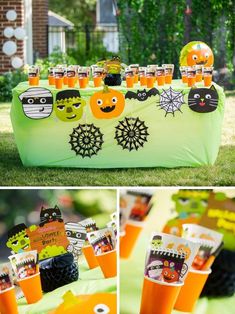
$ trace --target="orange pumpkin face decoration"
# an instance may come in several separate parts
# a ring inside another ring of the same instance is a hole
[[[182,50],[180,54],[180,65],[183,66],[190,66],[201,65],[206,67],[213,66],[214,60],[213,52],[212,51],[208,45],[202,42],[197,41],[193,41],[193,42],[188,43]]]
[[[121,115],[124,109],[125,105],[125,98],[123,94],[122,93],[112,89],[110,89],[105,84],[103,91],[100,91],[93,94],[90,99],[90,104],[91,110],[94,116],[98,119],[109,119],[117,117]]]
[[[191,251],[189,247],[185,245],[182,244],[177,247],[177,251],[181,254],[184,254],[185,256],[185,260],[186,260],[190,257],[191,253]]]
[[[72,314],[76,313],[89,314],[116,314],[116,307],[117,305],[116,294],[106,293],[99,293],[91,295],[80,295],[75,298],[69,290],[64,296],[64,302],[54,311],[49,314]]]
[[[165,282],[172,283],[178,281],[179,277],[179,276],[178,272],[173,268],[171,268],[165,267],[167,268],[163,268],[162,275],[163,273],[163,278]]]

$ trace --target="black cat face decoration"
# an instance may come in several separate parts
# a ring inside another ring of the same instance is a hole
[[[39,226],[42,227],[46,224],[49,223],[57,221],[59,222],[63,222],[62,215],[60,210],[57,205],[53,208],[46,208],[42,207],[41,209],[40,216],[40,222]]]
[[[216,110],[218,105],[218,93],[215,88],[213,84],[209,89],[207,88],[192,88],[189,93],[188,100],[188,105],[190,109],[196,112],[201,113],[207,113],[212,112]]]

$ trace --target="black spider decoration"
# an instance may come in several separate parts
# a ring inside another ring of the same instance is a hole
[[[118,145],[121,145],[123,149],[127,149],[130,151],[134,150],[138,150],[141,147],[143,147],[145,142],[147,142],[147,136],[150,134],[147,132],[148,126],[147,128],[143,120],[142,122],[138,117],[136,118],[126,118],[121,121],[119,121],[119,123],[116,127],[115,135],[115,139],[117,140]]]
[[[98,127],[94,126],[94,124],[81,124],[77,126],[79,127],[73,129],[73,133],[71,134],[70,135],[70,139],[71,138],[69,142],[71,145],[71,149],[75,151],[77,155],[81,155],[83,159],[84,158],[87,157],[91,158],[91,156],[96,155],[97,155],[98,151],[101,150],[103,142],[103,135]]]

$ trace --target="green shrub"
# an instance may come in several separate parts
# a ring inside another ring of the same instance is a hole
[[[16,70],[7,72],[1,76],[0,77],[0,102],[2,102],[11,101],[12,95],[12,89],[20,83],[20,82],[28,80],[27,79],[27,77],[26,72],[25,74],[23,70]]]
[[[59,48],[55,48],[51,54],[46,58],[42,59],[37,59],[35,63],[36,65],[40,66],[40,76],[42,79],[46,79],[48,74],[48,68],[50,67],[54,67],[59,64],[76,64],[76,61],[74,57],[67,54],[61,52]]]

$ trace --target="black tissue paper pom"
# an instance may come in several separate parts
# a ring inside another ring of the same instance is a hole
[[[45,292],[49,292],[74,281],[78,280],[79,274],[78,265],[74,261],[73,255],[70,253],[65,254],[46,259],[39,262],[40,276],[41,277],[42,289]]]
[[[235,252],[223,249],[214,262],[212,266],[212,273],[210,274],[202,292],[201,296],[206,296],[215,297],[222,296],[232,296],[235,291]]]

